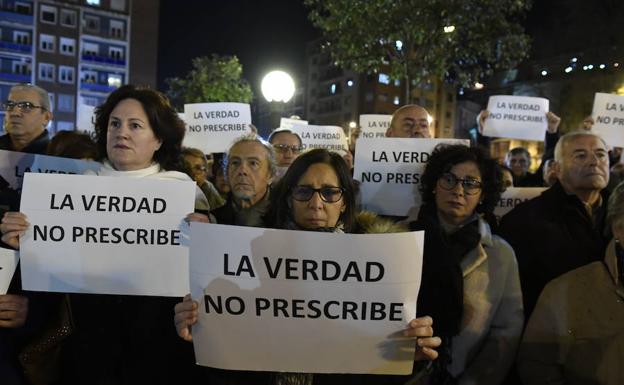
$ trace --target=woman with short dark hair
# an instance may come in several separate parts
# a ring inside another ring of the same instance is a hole
[[[500,197],[502,184],[500,167],[479,149],[458,145],[441,145],[433,151],[421,179],[422,205],[417,221],[410,223],[410,230],[425,230],[424,256],[422,282],[418,300],[418,313],[431,315],[436,321],[436,333],[442,337],[443,343],[429,383],[458,383],[501,384],[514,359],[523,324],[522,298],[518,270],[513,249],[501,238],[492,234],[487,220],[493,218],[493,208]]]

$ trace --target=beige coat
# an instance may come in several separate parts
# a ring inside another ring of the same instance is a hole
[[[607,250],[604,262],[595,262],[567,273],[549,283],[542,293],[529,322],[522,342],[518,359],[518,370],[525,385],[540,384],[564,384],[619,385],[624,384],[624,285],[618,281],[617,263],[615,253],[615,243],[611,242]]]
[[[479,230],[481,237],[481,243],[463,259],[461,264],[464,280],[464,310],[461,331],[452,341],[452,362],[449,373],[458,378],[459,384],[466,385],[471,384],[488,385],[501,384],[514,361],[524,321],[522,299],[517,263],[512,248],[501,238],[492,234],[486,222],[480,219]]]

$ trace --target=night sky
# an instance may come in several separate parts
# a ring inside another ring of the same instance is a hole
[[[282,69],[294,75],[305,76],[305,51],[307,42],[317,37],[318,33],[307,20],[307,10],[299,0],[247,0],[210,1],[192,0],[161,0],[158,73],[159,89],[165,90],[164,78],[184,75],[191,67],[192,58],[214,53],[236,55],[243,65],[244,77],[251,83],[255,94],[259,97],[261,77],[267,72],[274,69]]]

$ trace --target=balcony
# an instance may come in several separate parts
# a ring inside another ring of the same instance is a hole
[[[22,24],[31,26],[34,25],[34,19],[32,14],[28,14],[13,10],[13,9],[2,7],[0,9],[0,20],[7,22],[12,23]]]
[[[107,84],[93,83],[86,82],[82,81],[80,85],[80,89],[94,92],[109,93],[114,91],[117,87],[111,86]]]
[[[103,56],[84,54],[82,54],[81,57],[83,61],[93,63],[104,65],[111,65],[125,67],[126,61],[123,59],[117,59],[109,57]]]
[[[21,83],[27,83],[31,82],[31,75],[29,74],[20,74],[12,73],[0,72],[0,80],[8,81],[12,82]]]
[[[12,51],[14,52],[26,54],[31,54],[32,52],[32,45],[26,45],[8,41],[0,40],[0,50]]]

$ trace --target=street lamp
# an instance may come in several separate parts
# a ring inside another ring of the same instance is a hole
[[[264,76],[261,83],[261,92],[269,104],[270,110],[270,116],[269,118],[270,130],[280,126],[280,120],[285,110],[285,104],[291,100],[295,92],[295,86],[292,77],[287,73],[283,71],[272,71]]]
[[[295,91],[295,87],[293,79],[288,73],[281,71],[273,71],[265,75],[261,83],[261,91],[266,100],[270,102],[280,102],[287,103],[293,96]]]

